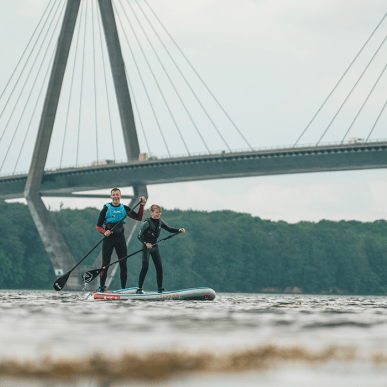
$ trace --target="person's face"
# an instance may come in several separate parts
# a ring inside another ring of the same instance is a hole
[[[158,209],[153,210],[155,211],[150,211],[150,216],[151,214],[152,219],[159,219],[161,215],[161,211]]]
[[[116,205],[120,204],[120,200],[122,196],[119,190],[116,190],[111,192],[111,199],[113,204]]]

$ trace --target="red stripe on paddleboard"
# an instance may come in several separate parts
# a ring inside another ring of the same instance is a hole
[[[111,299],[119,299],[122,297],[115,295],[107,295],[95,294],[94,297],[94,299],[104,299],[108,300]]]

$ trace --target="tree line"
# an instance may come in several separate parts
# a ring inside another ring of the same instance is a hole
[[[387,223],[384,219],[373,222],[340,221],[300,222],[292,225],[282,221],[275,222],[246,214],[230,211],[203,212],[199,211],[164,210],[162,217],[170,227],[184,227],[187,231],[159,245],[164,269],[164,286],[169,290],[208,286],[219,292],[299,292],[313,294],[387,294]],[[56,278],[28,209],[25,204],[0,202],[0,270],[0,289],[51,289]],[[94,229],[100,211],[91,207],[83,210],[62,209],[51,214],[77,262],[103,237]],[[136,286],[141,264],[141,255],[137,254],[128,260],[128,286]],[[155,271],[152,262],[144,286],[145,290],[156,290]],[[135,235],[128,246],[128,253],[138,250],[140,245]],[[97,248],[83,264],[92,265],[101,248]],[[109,288],[120,288],[117,275]],[[170,235],[163,230],[160,238]],[[138,230],[142,222],[136,222]]]

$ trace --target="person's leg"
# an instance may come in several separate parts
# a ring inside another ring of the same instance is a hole
[[[142,267],[139,275],[138,288],[141,289],[142,289],[143,284],[148,270],[149,264],[149,253],[150,255],[149,248],[148,250],[145,246],[142,251]]]
[[[120,235],[120,236],[115,245],[115,249],[118,257],[118,259],[125,257],[127,254],[127,247],[125,237],[123,231]],[[127,258],[119,262],[120,267],[120,271],[121,289],[125,289],[128,274],[127,265]]]
[[[105,238],[102,243],[102,267],[109,264],[111,260],[112,250],[113,252],[114,244],[107,238]],[[100,277],[100,284],[101,288],[105,286],[107,276],[108,268],[106,268],[101,272]]]
[[[163,281],[163,272],[161,256],[157,245],[150,253],[156,269],[156,274],[158,289],[163,289],[162,285]]]

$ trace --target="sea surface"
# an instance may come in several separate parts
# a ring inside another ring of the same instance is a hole
[[[214,301],[85,301],[85,293],[73,292],[0,290],[0,387],[23,386],[139,386],[194,387],[262,386],[266,387],[387,386],[387,297],[367,296],[303,295],[219,293]]]

